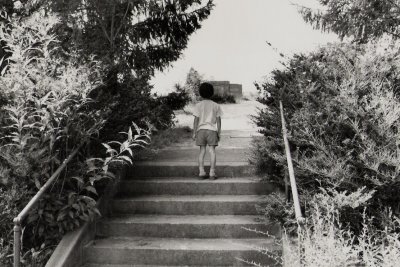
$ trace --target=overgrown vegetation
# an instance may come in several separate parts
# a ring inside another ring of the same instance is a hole
[[[400,1],[396,0],[385,1],[377,0],[318,0],[324,10],[316,10],[306,7],[300,6],[299,9],[305,21],[311,24],[315,28],[324,31],[333,32],[337,34],[342,38],[349,37],[354,41],[361,43],[365,43],[371,40],[379,38],[384,35],[389,35],[395,38],[400,38],[400,30],[398,26],[400,25]]]
[[[82,222],[90,220],[97,215],[96,201],[106,183],[112,179],[118,163],[131,163],[136,156],[136,149],[148,144],[150,132],[168,128],[173,125],[173,110],[182,108],[188,101],[188,95],[178,88],[176,92],[162,97],[152,94],[149,80],[156,70],[162,70],[179,57],[191,34],[201,27],[201,22],[208,17],[213,6],[212,1],[112,1],[5,1],[1,6],[0,27],[0,172],[0,265],[11,266],[12,234],[12,220],[75,148],[83,145],[78,155],[61,174],[44,198],[28,217],[23,227],[23,266],[43,266],[53,249],[64,233],[78,227]],[[133,121],[139,123],[133,125],[134,131],[130,128]],[[107,151],[101,150],[102,144]]]
[[[1,74],[0,87],[0,165],[1,188],[0,201],[0,266],[11,266],[12,244],[12,220],[43,185],[74,148],[84,145],[79,154],[68,166],[35,209],[29,215],[24,224],[22,241],[23,247],[22,261],[25,266],[43,266],[50,255],[54,247],[65,233],[78,227],[84,222],[92,219],[99,213],[96,207],[96,201],[106,182],[114,178],[114,170],[118,163],[131,163],[136,149],[148,144],[149,132],[141,130],[135,123],[135,134],[126,122],[129,118],[117,129],[127,131],[122,138],[110,133],[109,137],[114,137],[122,141],[103,142],[106,152],[100,151],[97,137],[104,127],[110,114],[115,114],[111,106],[101,106],[91,98],[96,89],[102,86],[102,64],[93,59],[87,64],[83,63],[77,53],[65,51],[53,31],[54,27],[60,23],[58,17],[38,12],[24,19],[6,17],[7,24],[2,24],[0,30],[0,39],[6,43],[7,63]],[[158,99],[154,98],[155,104],[141,111],[141,119],[146,119],[146,115],[158,116],[152,108],[161,107],[173,111]],[[136,100],[140,97],[146,102],[146,95],[138,94]],[[172,122],[172,115],[167,115],[166,121]]]
[[[71,151],[82,144],[91,142],[91,137],[97,134],[104,124],[104,117],[108,111],[89,109],[92,101],[87,95],[100,83],[99,72],[100,65],[94,60],[89,64],[78,63],[77,55],[71,53],[67,54],[59,46],[57,38],[50,32],[59,19],[54,16],[41,16],[37,14],[21,22],[16,19],[10,19],[10,23],[0,28],[0,38],[7,41],[7,50],[10,54],[7,67],[2,74],[0,85],[2,100],[0,107],[0,132],[2,137],[0,141],[0,171],[2,183],[0,198],[0,225],[1,230],[0,243],[0,265],[11,266],[12,232],[12,220],[43,185]],[[23,263],[28,266],[36,264],[41,266],[51,253],[54,246],[63,234],[78,227],[82,222],[90,220],[98,213],[96,206],[97,193],[96,185],[103,180],[114,178],[109,169],[110,164],[121,161],[131,163],[129,156],[133,153],[131,147],[146,143],[147,134],[139,132],[134,138],[130,129],[126,141],[118,147],[118,152],[112,149],[109,144],[104,144],[107,148],[104,159],[87,158],[87,153],[81,153],[61,175],[44,198],[26,220],[23,232]]]
[[[397,33],[399,23],[395,17],[399,12],[397,1],[319,1],[325,10],[314,10],[304,7],[299,7],[304,19],[318,29],[336,32],[341,39],[348,37],[352,43],[340,43],[328,45],[311,53],[295,55],[284,64],[284,69],[272,71],[269,79],[257,87],[261,95],[258,100],[266,106],[254,119],[261,128],[265,139],[255,141],[253,148],[253,161],[260,173],[267,173],[270,179],[282,185],[287,170],[281,131],[279,101],[282,101],[289,130],[289,140],[302,206],[306,216],[305,231],[299,232],[296,240],[303,245],[303,265],[308,266],[396,266],[400,255],[399,236],[399,207],[400,171],[399,165],[400,159],[399,133],[400,127],[399,52],[400,44]],[[267,217],[282,224],[291,236],[298,228],[292,204],[287,202],[281,195],[270,195],[263,210]],[[300,266],[297,246],[292,249],[288,246],[285,261],[288,266]]]
[[[398,260],[400,257],[400,248],[399,235],[400,219],[388,213],[387,222],[387,227],[381,230],[374,227],[370,217],[366,216],[364,212],[361,213],[363,219],[360,233],[356,235],[343,225],[338,212],[335,200],[329,195],[324,192],[316,195],[309,204],[307,224],[303,230],[298,232],[298,236],[293,240],[286,233],[284,236],[284,247],[285,251],[283,260],[286,266],[295,267],[302,265],[312,267],[319,267],[322,263],[327,266],[337,267],[346,266],[366,266],[393,267],[398,265]],[[363,200],[360,200],[358,195],[351,194],[347,196],[341,195],[342,204],[355,207],[358,205],[353,203],[355,198],[360,205]],[[361,195],[367,200],[371,195]],[[303,252],[300,257],[299,250],[299,244]]]
[[[254,155],[253,162],[261,173],[267,173],[269,179],[283,185],[283,178],[287,173],[278,102],[282,100],[289,129],[289,141],[294,163],[296,177],[300,192],[302,206],[308,209],[314,196],[323,190],[330,198],[330,204],[337,208],[337,219],[343,227],[359,238],[363,233],[364,221],[364,208],[372,231],[382,231],[390,225],[389,215],[400,216],[400,199],[397,193],[400,189],[400,152],[398,135],[400,128],[400,106],[399,83],[400,71],[398,62],[400,43],[387,36],[376,41],[365,44],[332,44],[306,55],[295,55],[288,63],[286,68],[273,71],[270,79],[258,87],[263,96],[258,100],[267,106],[255,119],[257,125],[261,127],[265,138],[254,143]],[[270,204],[266,211],[267,215],[285,224],[290,229],[295,229],[293,211],[288,210],[287,202],[272,195],[269,199]],[[341,198],[347,194],[353,195],[352,205],[340,205]],[[370,201],[363,201],[362,193],[356,194],[361,187]]]

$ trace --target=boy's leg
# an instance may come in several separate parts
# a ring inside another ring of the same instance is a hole
[[[204,168],[204,158],[206,151],[206,146],[200,146],[200,151],[198,160],[199,168],[199,176],[205,176],[206,174]]]
[[[215,176],[216,159],[216,154],[215,150],[216,146],[209,146],[210,156],[210,166],[211,164],[210,171],[210,177],[215,177],[216,175]]]

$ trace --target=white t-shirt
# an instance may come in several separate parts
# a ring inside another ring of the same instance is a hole
[[[206,99],[196,104],[193,113],[193,115],[199,118],[199,122],[197,130],[205,129],[214,131],[218,131],[217,124],[217,117],[221,117],[223,113],[219,105],[213,101],[211,100]]]

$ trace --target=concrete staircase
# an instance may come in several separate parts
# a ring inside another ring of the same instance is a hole
[[[247,266],[241,259],[258,262],[265,266],[282,266],[272,258],[280,255],[281,249],[271,237],[262,236],[246,229],[255,229],[274,235],[280,235],[279,227],[264,221],[263,217],[257,215],[256,205],[261,203],[265,195],[275,191],[274,186],[251,175],[251,169],[245,161],[224,161],[219,163],[217,173],[221,178],[213,181],[196,179],[197,167],[196,163],[188,160],[188,153],[194,155],[198,152],[193,148],[193,152],[176,150],[174,155],[181,153],[182,158],[163,157],[162,152],[158,160],[150,162],[140,162],[132,169],[126,180],[122,181],[119,194],[112,203],[113,216],[102,220],[97,227],[97,239],[88,244],[84,252],[87,267],[168,266]],[[268,251],[267,255],[257,251],[255,247],[262,248]],[[233,155],[224,157],[229,160]],[[164,155],[171,152],[165,151]]]

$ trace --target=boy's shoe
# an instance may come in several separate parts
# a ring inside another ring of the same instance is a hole
[[[217,175],[213,174],[214,175],[210,175],[209,178],[211,180],[216,180],[218,178]]]
[[[208,175],[206,174],[200,174],[199,177],[200,181],[201,180],[208,178]]]

